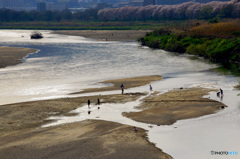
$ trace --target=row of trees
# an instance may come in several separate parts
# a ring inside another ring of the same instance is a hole
[[[214,1],[206,4],[191,2],[181,4],[177,5],[152,5],[144,7],[134,7],[112,8],[100,10],[101,7],[79,11],[73,13],[69,10],[59,11],[48,11],[44,12],[30,11],[16,11],[4,8],[0,9],[0,22],[8,22],[31,21],[62,21],[60,20],[69,21],[75,20],[78,21],[91,21],[95,20],[112,21],[116,20],[119,21],[126,21],[137,20],[141,21],[150,20],[173,20],[196,19],[211,19],[214,17],[218,16],[222,18],[239,18],[240,14],[240,4],[239,0],[232,0],[228,2],[220,2]]]
[[[173,20],[196,19],[210,19],[214,17],[218,16],[222,18],[239,18],[240,14],[240,2],[237,0],[231,0],[233,1],[225,2],[221,2],[213,1],[209,3],[205,4],[192,2],[184,3],[177,5],[152,5],[144,7],[133,7],[113,8],[101,10],[98,13],[98,18],[102,20],[150,20],[148,19],[155,20]]]
[[[91,20],[95,20],[98,18],[97,15],[99,9],[88,9],[84,11],[80,11],[72,13],[72,12],[68,10],[58,11],[48,11],[44,12],[32,11],[17,11],[4,8],[0,9],[0,22],[13,22],[32,21],[58,21],[58,22],[62,20],[66,21],[79,20],[86,21]]]

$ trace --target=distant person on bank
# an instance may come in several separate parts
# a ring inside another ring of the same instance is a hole
[[[121,86],[120,86],[122,91],[122,95],[124,92],[124,85],[122,83]]]

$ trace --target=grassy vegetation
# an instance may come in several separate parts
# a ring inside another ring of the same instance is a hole
[[[200,20],[192,20],[164,21],[166,20],[158,21],[153,21],[147,20],[149,21],[107,21],[109,22],[103,21],[73,21],[49,22],[45,21],[23,22],[0,22],[0,29],[22,29],[43,30],[154,30],[165,27],[172,28],[177,28],[178,30],[182,30],[186,29],[186,26],[195,26],[196,23],[205,23],[204,21]]]
[[[222,38],[232,38],[236,36],[236,35],[240,35],[240,26],[239,22],[235,21],[229,21],[231,22],[226,22],[210,24],[205,24],[194,27],[189,30],[189,35],[195,37],[208,37],[217,38],[215,37]]]
[[[187,30],[189,31],[178,31],[170,29],[159,29],[147,34],[145,37],[138,39],[142,44],[153,48],[163,49],[169,51],[183,53],[187,53],[197,55],[212,60],[210,61],[221,63],[224,67],[232,70],[239,73],[240,55],[240,24],[237,22],[225,22],[221,23],[211,24],[206,24],[189,28]]]
[[[142,22],[137,21],[133,22],[128,21],[114,22],[99,22],[95,21],[87,22],[76,22],[72,21],[74,22],[4,22],[0,23],[0,29],[23,29],[44,30],[153,30],[163,26],[165,24],[162,22],[156,22],[152,21]]]

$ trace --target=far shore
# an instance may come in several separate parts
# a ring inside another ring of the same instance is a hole
[[[39,50],[35,49],[28,48],[12,47],[7,47],[3,46],[1,47],[0,48],[0,68],[3,68],[9,66],[15,65],[21,63],[22,63],[22,59],[28,55],[28,54],[35,53]]]
[[[152,31],[150,30],[60,30],[58,31],[53,31],[53,33],[65,35],[74,36],[81,36],[87,38],[94,39],[102,41],[137,41],[138,38],[145,36],[146,33]]]

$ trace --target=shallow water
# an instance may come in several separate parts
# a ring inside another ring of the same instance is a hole
[[[166,76],[170,76],[174,75],[207,70],[217,66],[208,64],[198,60],[190,60],[185,56],[177,55],[159,50],[152,50],[148,48],[140,47],[136,42],[100,42],[79,37],[51,34],[50,31],[41,31],[45,38],[36,40],[31,40],[29,36],[32,31],[20,30],[15,31],[7,30],[0,30],[0,46],[10,46],[36,48],[40,50],[38,53],[30,55],[24,59],[24,63],[14,66],[8,67],[4,69],[0,69],[0,104],[19,102],[33,99],[46,98],[53,98],[65,96],[68,93],[78,91],[85,88],[94,87],[102,87],[97,82],[109,79],[137,76],[152,75],[156,74]]]
[[[212,155],[211,152],[214,151],[220,152],[222,151],[235,152],[240,153],[240,142],[239,144],[240,136],[240,124],[239,126],[240,118],[240,100],[238,95],[239,91],[233,91],[231,85],[235,83],[230,83],[226,77],[219,78],[221,82],[213,83],[200,84],[200,86],[211,88],[219,88],[218,85],[220,85],[224,91],[224,95],[222,99],[216,96],[216,92],[209,93],[211,94],[205,97],[222,102],[228,106],[227,108],[216,113],[216,114],[204,116],[199,118],[178,121],[174,124],[169,126],[161,126],[157,128],[150,130],[149,135],[150,141],[156,143],[157,147],[161,147],[165,153],[171,154],[174,158],[181,159],[192,159],[190,158],[199,159],[208,159],[212,158],[216,159],[223,158],[239,158],[239,154],[237,155]]]
[[[149,140],[153,142],[167,153],[178,159],[217,158],[230,156],[211,155],[211,151],[236,151],[240,152],[239,135],[240,104],[238,92],[232,90],[233,86],[237,84],[237,78],[230,76],[222,75],[209,70],[218,66],[198,59],[191,60],[191,56],[174,54],[160,50],[152,50],[145,47],[140,47],[136,42],[101,42],[80,37],[68,36],[52,34],[48,31],[41,31],[46,38],[38,40],[31,40],[29,37],[32,31],[11,30],[0,30],[0,46],[11,46],[35,48],[40,50],[38,53],[30,55],[24,59],[24,63],[18,65],[0,69],[0,104],[6,104],[24,101],[46,99],[64,97],[74,97],[66,94],[86,88],[105,86],[96,83],[105,80],[127,77],[151,75],[164,75],[164,80],[151,83],[154,91],[166,92],[169,90],[182,87],[186,88],[196,86],[215,88],[219,89],[221,87],[224,91],[224,97],[221,101],[228,105],[228,108],[216,114],[194,119],[179,121],[173,125],[149,128],[147,124],[138,123],[121,116],[121,112],[126,111],[135,111],[134,106],[138,105],[139,101],[116,105],[110,104],[102,105],[100,111],[94,106],[90,115],[86,114],[88,110],[87,106],[74,110],[81,115],[74,117],[59,117],[59,123],[70,122],[82,120],[89,118],[113,121],[136,126],[149,130]],[[128,89],[126,92],[148,91],[148,85],[136,88]],[[119,93],[120,91],[103,92],[102,94],[106,94]],[[210,98],[218,100],[213,92]],[[96,94],[91,92],[89,95]]]
[[[216,96],[216,91],[205,97],[222,102],[229,107],[214,114],[205,116],[198,118],[178,121],[174,124],[169,126],[160,126],[149,124],[140,123],[124,117],[122,116],[122,112],[140,111],[134,108],[140,104],[139,100],[133,102],[129,102],[125,104],[102,104],[99,109],[94,105],[90,108],[86,105],[71,112],[79,114],[75,116],[54,116],[49,119],[58,121],[42,126],[44,127],[80,121],[88,119],[103,120],[111,121],[143,128],[144,129],[149,131],[148,135],[150,142],[153,142],[158,147],[175,158],[180,159],[188,159],[229,158],[227,157],[235,158],[239,158],[239,155],[233,155],[229,156],[223,155],[211,155],[211,151],[220,151],[239,152],[240,145],[239,141],[240,137],[239,130],[240,132],[240,98],[236,95],[240,92],[232,90],[232,86],[235,82],[230,82],[228,78],[232,77],[218,76],[212,76],[212,79],[219,79],[218,83],[214,80],[210,81],[198,81],[203,74],[201,73],[192,74],[190,75],[179,75],[174,78],[167,78],[161,81],[151,83],[153,84],[154,89],[163,92],[183,86],[186,88],[194,87],[217,88],[221,85],[224,92],[224,96],[222,99]],[[146,91],[147,86],[137,87],[126,91],[131,92]],[[89,110],[91,114],[87,114]],[[202,84],[195,84],[199,82]],[[115,91],[111,93],[118,93]]]

